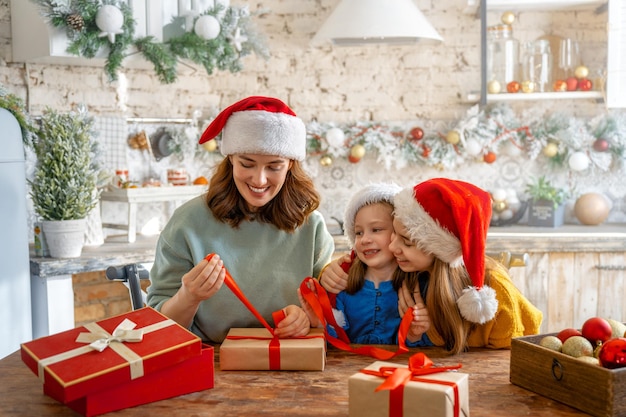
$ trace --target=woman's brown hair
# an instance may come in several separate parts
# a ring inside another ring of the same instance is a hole
[[[288,232],[292,232],[303,224],[311,213],[319,207],[320,197],[311,178],[307,175],[299,161],[293,160],[281,190],[271,201],[254,212],[248,210],[246,202],[237,189],[233,177],[233,168],[230,158],[226,157],[216,168],[209,185],[206,201],[216,219],[237,228],[243,220],[254,218],[258,221],[273,224],[279,229]]]

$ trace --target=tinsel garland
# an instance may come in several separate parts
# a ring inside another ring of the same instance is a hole
[[[116,81],[123,61],[129,55],[140,54],[152,64],[161,83],[170,84],[177,80],[177,66],[180,60],[187,60],[202,66],[210,76],[215,70],[238,72],[243,68],[240,59],[253,52],[264,59],[269,58],[269,52],[260,36],[256,33],[250,20],[251,15],[247,7],[227,7],[225,11],[219,4],[195,16],[195,20],[206,15],[215,16],[219,21],[221,29],[218,36],[213,39],[204,39],[185,28],[186,19],[182,17],[175,18],[169,25],[172,32],[177,34],[161,43],[151,36],[134,38],[136,21],[132,17],[132,11],[126,2],[121,0],[68,0],[64,2],[53,0],[31,0],[39,5],[41,13],[53,27],[65,29],[69,42],[68,52],[74,55],[93,59],[100,52],[107,51],[107,57],[104,69],[110,81]],[[102,31],[96,23],[97,12],[105,5],[112,5],[119,9],[123,17],[123,22],[120,32],[113,36],[114,41],[102,35]]]

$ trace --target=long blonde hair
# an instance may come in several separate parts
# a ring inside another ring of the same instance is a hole
[[[273,199],[257,211],[253,213],[248,209],[245,200],[238,191],[233,178],[233,168],[230,158],[226,157],[216,168],[210,182],[206,200],[208,206],[217,220],[228,224],[235,228],[243,221],[254,217],[257,221],[273,224],[280,230],[292,232],[303,224],[311,213],[319,207],[320,197],[311,178],[307,175],[299,161],[293,160],[281,190]]]

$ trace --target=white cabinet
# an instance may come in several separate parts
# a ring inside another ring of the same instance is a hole
[[[606,101],[607,108],[626,108],[626,2],[621,0],[468,0],[466,13],[476,13],[480,16],[481,24],[481,104],[498,101],[543,100],[578,100],[585,99]],[[544,12],[557,13],[566,10],[594,10],[607,16],[608,40],[607,44],[606,85],[605,91],[548,92],[544,93],[487,94],[487,74],[486,70],[487,54],[487,12],[499,11],[528,12]]]

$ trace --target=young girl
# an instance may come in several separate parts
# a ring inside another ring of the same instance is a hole
[[[390,246],[402,271],[419,273],[419,281],[408,285],[400,292],[401,306],[413,305],[412,295],[423,294],[428,311],[427,335],[434,345],[443,346],[452,353],[458,353],[470,347],[510,348],[511,338],[538,333],[543,314],[525,298],[512,282],[506,269],[500,264],[485,255],[485,246],[491,215],[491,199],[487,192],[469,183],[437,177],[401,191],[394,197],[394,234]]]
[[[221,343],[231,327],[262,327],[258,321],[229,289],[223,287],[226,267],[243,292],[267,321],[271,322],[273,312],[282,309],[287,316],[276,326],[276,335],[281,338],[304,336],[311,330],[308,316],[298,305],[297,289],[304,277],[318,275],[323,266],[328,263],[334,251],[334,242],[325,225],[323,217],[317,210],[320,199],[312,181],[300,165],[306,154],[306,138],[305,125],[286,104],[275,98],[254,96],[240,101],[223,110],[203,133],[200,143],[212,140],[221,133],[220,151],[226,156],[212,176],[207,194],[191,200],[177,209],[159,237],[147,300],[148,304],[198,335],[205,341]],[[204,258],[211,253],[217,254],[208,261]]]
[[[393,254],[389,249],[389,245],[393,231],[393,197],[400,189],[398,185],[387,183],[377,183],[365,187],[356,193],[347,205],[344,217],[344,230],[356,255],[349,269],[346,289],[337,294],[334,312],[337,323],[343,327],[351,343],[362,344],[398,344],[397,335],[401,319],[398,309],[398,293],[405,275],[398,267]],[[427,340],[421,341],[422,331],[416,336],[411,330],[407,338],[409,346],[426,345]],[[310,314],[310,319],[314,325],[318,324],[316,318]],[[306,312],[307,308],[305,301],[301,300]]]

